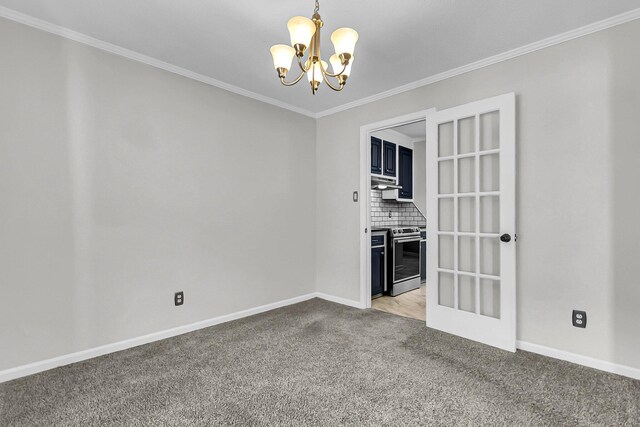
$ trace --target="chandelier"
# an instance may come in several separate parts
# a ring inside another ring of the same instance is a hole
[[[282,44],[275,45],[270,48],[275,69],[282,84],[286,86],[292,86],[299,82],[306,74],[314,96],[323,80],[332,90],[339,91],[343,89],[350,74],[354,58],[353,56],[355,45],[358,39],[358,33],[350,28],[339,28],[332,33],[331,40],[334,46],[335,52],[329,59],[333,73],[327,71],[327,63],[322,60],[320,51],[321,29],[324,24],[319,14],[319,2],[316,0],[314,13],[311,19],[301,16],[297,16],[290,19],[287,25],[290,35],[291,46]],[[297,78],[289,82],[284,81],[291,66],[294,55],[302,72]],[[331,83],[330,78],[336,78],[337,86]],[[306,51],[308,51],[308,58],[303,60]]]

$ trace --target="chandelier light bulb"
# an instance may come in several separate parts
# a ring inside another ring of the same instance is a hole
[[[348,54],[350,58],[353,54],[355,49],[355,45],[359,38],[358,33],[354,30],[350,28],[339,28],[333,32],[331,36],[331,40],[335,49],[335,53],[339,56]]]
[[[353,55],[345,68],[337,54],[333,54],[330,58],[330,62],[332,66],[332,70],[334,74],[338,74],[344,69],[341,76],[348,77],[350,74],[351,70],[354,59]]]
[[[290,35],[291,46],[297,49],[300,47],[304,47],[303,51],[310,46],[311,40],[316,31],[316,26],[311,19],[301,16],[295,16],[289,20],[287,25]]]
[[[317,82],[318,84],[323,82],[323,74],[320,66],[320,62],[313,63],[313,67],[309,67],[309,69],[307,72],[307,78],[310,83]],[[321,61],[323,67],[326,71],[328,65],[325,61]]]
[[[277,69],[282,68],[286,70],[290,70],[292,61],[295,54],[295,49],[290,46],[282,44],[271,46],[270,51],[273,58],[274,67]]]

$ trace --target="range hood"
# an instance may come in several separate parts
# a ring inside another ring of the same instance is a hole
[[[403,188],[397,184],[395,179],[381,177],[371,176],[371,189],[387,190],[400,189]]]

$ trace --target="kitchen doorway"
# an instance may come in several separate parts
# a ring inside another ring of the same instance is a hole
[[[366,150],[362,150],[363,164],[375,166],[371,170],[367,168],[362,184],[361,210],[364,226],[367,231],[365,269],[366,289],[362,289],[361,306],[423,321],[426,321],[426,229],[426,156],[426,118],[436,110],[432,109],[374,124],[362,129],[366,142]],[[369,140],[375,145],[379,143],[379,152],[370,149]]]
[[[361,127],[361,200],[360,209],[363,234],[360,239],[361,255],[361,272],[360,303],[363,308],[372,308],[372,298],[380,295],[394,298],[419,288],[420,273],[426,272],[427,286],[424,293],[426,326],[510,351],[516,348],[516,296],[515,163],[515,94],[510,93],[438,111],[433,109]],[[426,152],[417,156],[425,164],[426,178],[415,179],[417,166],[414,160],[415,141],[394,142],[393,138],[402,141],[400,129],[423,127],[419,122],[424,123]],[[423,195],[426,202],[423,218],[426,229],[425,249],[418,249],[422,231],[420,222],[412,223],[412,209],[420,211],[416,204]],[[390,201],[400,203],[395,214],[379,208]],[[427,269],[420,266],[422,253],[426,253]]]
[[[426,268],[426,186],[426,143],[426,120],[423,119],[371,132],[373,166],[371,172],[370,211],[372,253],[372,269],[371,308],[397,315],[426,321],[426,294],[425,290]],[[375,167],[378,160],[381,168]],[[380,147],[380,158],[376,151]]]

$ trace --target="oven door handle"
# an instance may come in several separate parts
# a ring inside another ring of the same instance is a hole
[[[403,243],[405,242],[420,241],[420,236],[414,236],[416,237],[398,238],[394,238],[393,241],[395,242],[399,242]]]

